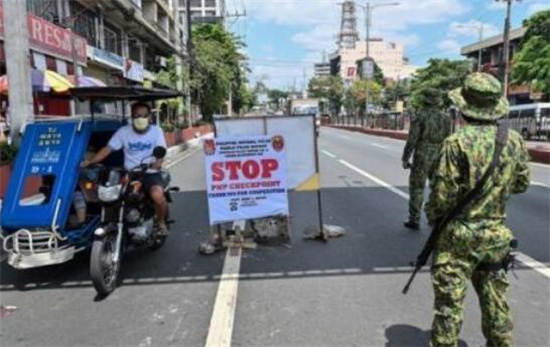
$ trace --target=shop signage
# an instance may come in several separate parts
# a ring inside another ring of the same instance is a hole
[[[263,135],[259,136],[234,137],[230,136],[205,140],[204,147],[209,213],[210,225],[238,220],[259,218],[280,215],[288,215],[288,199],[285,142],[283,136],[272,136]]]
[[[88,46],[90,54],[90,58],[94,61],[101,63],[113,68],[123,71],[124,69],[124,61],[123,57],[111,52],[107,51],[94,47]]]
[[[143,82],[144,78],[144,69],[143,65],[139,63],[129,59],[126,60],[125,71],[125,77],[128,79],[139,82]]]
[[[86,39],[48,21],[27,13],[27,22],[30,48],[34,51],[40,52],[61,58],[69,61],[73,61],[73,45],[78,63],[86,65],[86,49],[87,43]],[[4,17],[2,4],[0,1],[0,37],[4,38]]]

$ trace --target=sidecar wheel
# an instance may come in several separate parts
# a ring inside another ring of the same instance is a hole
[[[110,233],[102,238],[93,241],[90,263],[90,274],[95,288],[98,294],[106,296],[110,294],[116,288],[120,265],[120,261],[116,263],[113,258],[116,247],[116,233]]]

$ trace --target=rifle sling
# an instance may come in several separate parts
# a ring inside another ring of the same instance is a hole
[[[476,201],[483,196],[482,193],[485,185],[494,172],[496,168],[500,163],[500,157],[508,139],[508,131],[507,127],[499,123],[497,129],[495,143],[495,150],[490,164],[482,177],[477,183],[475,187],[462,199],[457,203],[454,207],[434,228],[424,248],[418,258],[418,261],[423,265],[425,264],[429,255],[433,249],[441,232],[451,221],[455,219],[466,210]]]

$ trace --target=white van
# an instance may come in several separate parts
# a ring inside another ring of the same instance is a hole
[[[541,139],[550,140],[550,103],[533,103],[530,104],[511,106],[508,115],[504,118],[502,120],[509,128],[517,131],[526,139]]]

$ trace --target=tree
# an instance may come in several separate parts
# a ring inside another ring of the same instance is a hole
[[[387,85],[384,90],[384,94],[382,98],[382,104],[385,108],[389,109],[393,108],[397,101],[405,101],[411,96],[410,81],[408,80],[398,80],[397,82]]]
[[[238,91],[234,94],[233,101],[233,108],[237,113],[241,110],[249,111],[257,102],[257,95],[254,90],[245,84],[241,84]]]
[[[532,84],[533,90],[545,93],[547,98],[550,97],[550,10],[545,11],[541,11],[535,14],[530,18],[524,21],[523,25],[528,28],[522,42],[518,54],[514,57],[512,72],[512,84]]]
[[[176,58],[173,56],[166,60],[166,66],[156,74],[156,82],[172,89],[176,90],[180,81],[185,85],[189,78],[188,73],[188,69],[182,69],[182,72],[178,75]],[[161,113],[161,121],[172,123],[175,121],[175,117],[170,117],[170,115],[181,115],[184,111],[184,103],[182,98],[173,98],[166,100],[157,102],[157,107],[166,111]],[[162,108],[163,104],[167,106],[166,108]]]
[[[288,98],[288,92],[276,89],[272,89],[267,92],[267,94],[269,99],[269,103],[274,106],[276,111],[279,111],[283,105],[281,105],[285,102],[283,101]]]
[[[429,59],[427,67],[418,70],[411,84],[411,97],[410,104],[413,109],[421,108],[425,106],[422,97],[424,89],[429,88],[433,88],[440,91],[439,102],[442,107],[447,108],[451,106],[451,102],[447,94],[450,91],[461,86],[465,78],[471,71],[472,66],[470,60]]]
[[[193,28],[194,58],[194,72],[191,84],[194,98],[200,107],[204,120],[211,122],[213,114],[221,109],[228,97],[230,88],[239,91],[241,87],[242,77],[241,68],[239,64],[243,57],[237,51],[244,46],[243,43],[230,33],[224,30],[222,26],[218,24],[201,24]]]
[[[327,101],[329,110],[332,116],[337,116],[339,113],[342,106],[344,93],[344,88],[342,78],[339,76],[326,76],[313,78],[309,81],[308,88],[308,94],[315,98],[323,99]]]
[[[354,114],[358,112],[363,115],[365,111],[366,98],[366,94],[367,80],[356,80],[350,88],[346,91],[345,96],[344,104],[348,112]],[[376,104],[380,103],[380,99],[382,87],[379,83],[373,80],[368,82],[369,90],[369,104]]]

